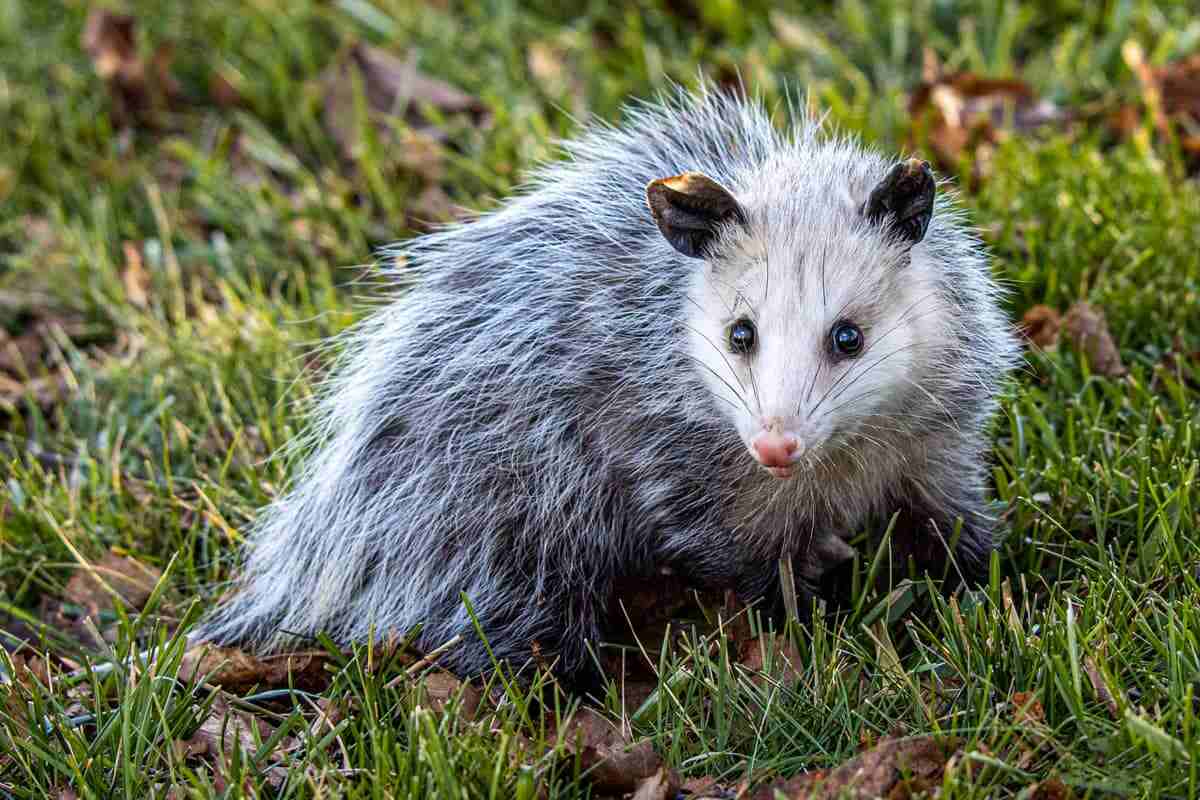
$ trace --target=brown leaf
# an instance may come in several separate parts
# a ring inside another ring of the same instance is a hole
[[[125,259],[125,265],[121,275],[127,298],[134,305],[140,308],[145,308],[148,304],[148,291],[150,284],[150,277],[144,267],[141,251],[137,245],[131,242],[123,242],[123,248]]]
[[[360,43],[350,48],[346,55],[328,69],[322,78],[325,88],[323,122],[348,159],[354,160],[359,156],[362,145],[355,112],[355,75],[360,76],[369,119],[383,138],[391,138],[393,129],[388,120],[401,112],[410,126],[440,141],[444,135],[424,117],[422,107],[429,106],[444,114],[466,114],[477,125],[483,125],[488,117],[486,108],[481,101],[450,84],[420,72],[411,61],[404,61],[383,50]]]
[[[275,730],[265,721],[258,717],[231,707],[224,696],[218,696],[211,708],[209,715],[190,738],[175,741],[175,752],[181,758],[214,757],[222,755],[229,758],[237,747],[243,752],[253,754],[257,749],[255,733],[265,742]]]
[[[1032,344],[1044,350],[1051,350],[1057,347],[1061,325],[1061,318],[1057,310],[1045,305],[1036,305],[1027,310],[1023,316],[1020,328],[1023,335]]]
[[[1123,376],[1127,371],[1121,359],[1120,354],[1108,328],[1103,311],[1081,301],[1074,304],[1068,311],[1063,321],[1063,327],[1087,358],[1089,364],[1094,372],[1109,377]]]
[[[1024,795],[1033,800],[1070,800],[1076,796],[1073,791],[1056,776],[1037,783],[1030,787],[1031,791]]]
[[[221,108],[236,108],[244,105],[245,101],[235,84],[223,71],[218,69],[213,71],[210,75],[208,85],[208,94],[214,104]]]
[[[1177,123],[1179,140],[1185,152],[1194,157],[1200,157],[1200,53],[1157,67],[1152,67],[1146,62],[1144,50],[1138,42],[1131,40],[1122,45],[1122,55],[1127,65],[1137,78],[1143,93],[1142,99],[1160,136],[1171,136],[1172,122]],[[1127,136],[1135,133],[1140,127],[1142,115],[1136,106],[1126,105],[1116,110],[1111,116],[1110,125],[1119,133]]]
[[[991,79],[964,72],[941,76],[939,64],[928,63],[927,71],[938,76],[922,83],[910,98],[909,109],[915,131],[923,131],[933,151],[940,169],[950,171],[956,168],[964,152],[969,151],[975,156],[977,178],[987,170],[987,161],[995,145],[1011,132],[1028,132],[1044,124],[1062,122],[1066,115],[1050,101],[1039,101],[1028,84],[1018,79]]]
[[[1015,692],[1011,698],[1014,722],[1018,725],[1039,725],[1045,722],[1045,714],[1043,706],[1033,693],[1027,692]]]
[[[83,48],[91,57],[98,76],[108,80],[122,74],[141,70],[142,66],[137,56],[135,36],[135,21],[132,16],[96,8],[87,17],[82,37]]]
[[[569,84],[569,77],[565,62],[565,55],[562,49],[550,42],[538,41],[528,45],[526,58],[529,71],[544,91],[551,96],[556,96],[565,92]]]
[[[718,780],[710,776],[691,777],[684,781],[681,788],[688,796],[690,800],[702,800],[708,797],[722,797],[729,794],[725,788],[721,786]]]
[[[640,781],[655,774],[662,763],[648,738],[632,743],[610,722],[590,708],[580,708],[567,722],[557,738],[568,755],[579,757],[581,766],[598,792],[619,793],[634,791]]]
[[[183,680],[201,680],[208,684],[222,687],[228,692],[239,693],[257,686],[293,686],[312,691],[320,691],[328,686],[329,678],[324,668],[328,657],[324,651],[299,652],[257,657],[234,648],[228,648],[202,643],[185,652],[178,676]]]
[[[455,698],[461,696],[458,706],[459,717],[467,722],[476,718],[483,695],[477,687],[469,683],[465,684],[445,670],[435,670],[421,677],[419,682],[431,709],[438,713],[447,712]]]
[[[954,738],[940,739],[927,736],[909,739],[885,738],[874,748],[861,754],[832,770],[813,771],[786,781],[779,781],[761,788],[752,796],[757,800],[773,800],[777,793],[790,800],[833,800],[837,798],[906,798],[940,785],[947,764],[960,745]]]
[[[654,774],[641,780],[637,785],[632,800],[669,800],[677,794],[680,787],[677,775],[664,765],[659,768]]]
[[[114,105],[114,114],[123,121],[141,120],[146,122],[159,110],[175,103],[181,96],[181,87],[171,73],[170,67],[173,57],[173,48],[167,43],[156,48],[148,64],[139,56],[136,40],[136,21],[134,17],[95,7],[87,18],[82,36],[82,46],[92,59],[97,75],[107,82]]]
[[[800,654],[785,635],[780,634],[775,636],[770,648],[771,659],[769,667],[765,662],[762,638],[756,637],[744,641],[738,651],[738,662],[745,668],[756,673],[751,679],[761,687],[769,682],[776,682],[788,687],[800,678],[799,666],[803,663]]]
[[[80,568],[72,577],[65,588],[63,595],[65,601],[81,606],[94,616],[100,611],[113,609],[117,596],[131,609],[140,610],[148,599],[161,576],[161,570],[144,564],[129,556],[110,551],[96,564],[90,565],[90,569]]]
[[[1084,666],[1090,682],[1097,696],[1105,705],[1114,721],[1121,719],[1120,709],[1110,689],[1093,656],[1089,655],[1084,658]]]

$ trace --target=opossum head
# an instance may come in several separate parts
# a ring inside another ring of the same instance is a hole
[[[787,163],[770,164],[756,177],[756,190],[735,193],[702,174],[688,173],[649,184],[647,202],[662,234],[679,253],[696,260],[683,325],[691,362],[713,395],[714,403],[738,432],[749,456],[777,478],[789,478],[806,462],[815,463],[837,450],[864,442],[886,442],[911,421],[929,415],[934,398],[922,385],[955,328],[943,293],[938,290],[940,273],[924,242],[934,211],[935,183],[928,164],[915,160],[889,166],[881,161],[866,169],[827,169],[815,176]]]

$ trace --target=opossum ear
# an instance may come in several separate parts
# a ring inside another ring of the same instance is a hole
[[[686,172],[680,175],[656,180],[648,185],[646,190],[647,202],[655,221],[666,240],[677,250],[685,255],[696,258],[704,257],[710,245],[723,224],[730,221],[745,222],[745,215],[734,197],[718,183],[701,173]]]
[[[900,238],[914,244],[922,240],[925,235],[932,216],[936,186],[929,163],[918,159],[910,159],[893,167],[886,176],[872,191],[863,208],[863,213],[871,223],[885,225]]]

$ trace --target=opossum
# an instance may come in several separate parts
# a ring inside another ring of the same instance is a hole
[[[989,426],[1018,349],[986,251],[949,191],[940,191],[928,162],[889,158],[788,105],[781,126],[759,99],[707,86],[627,106],[622,125],[594,123],[497,209],[396,245],[384,255],[401,286],[339,342],[342,349],[301,446],[305,456],[293,484],[253,525],[236,590],[202,623],[196,638],[267,652],[320,633],[347,643],[420,628],[416,643],[427,649],[456,640],[440,663],[465,676],[528,663],[536,650],[567,684],[595,675],[590,647],[604,640],[614,581],[670,570],[697,586],[731,590],[744,600],[779,608],[781,560],[791,559],[802,598],[851,553],[847,539],[891,524],[893,556],[907,565],[968,581],[986,573],[996,525],[987,494]]]

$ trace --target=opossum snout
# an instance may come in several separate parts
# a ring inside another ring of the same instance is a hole
[[[781,478],[790,477],[795,462],[802,454],[799,437],[783,429],[779,421],[769,421],[765,428],[751,439],[749,449],[756,460],[776,477]]]

